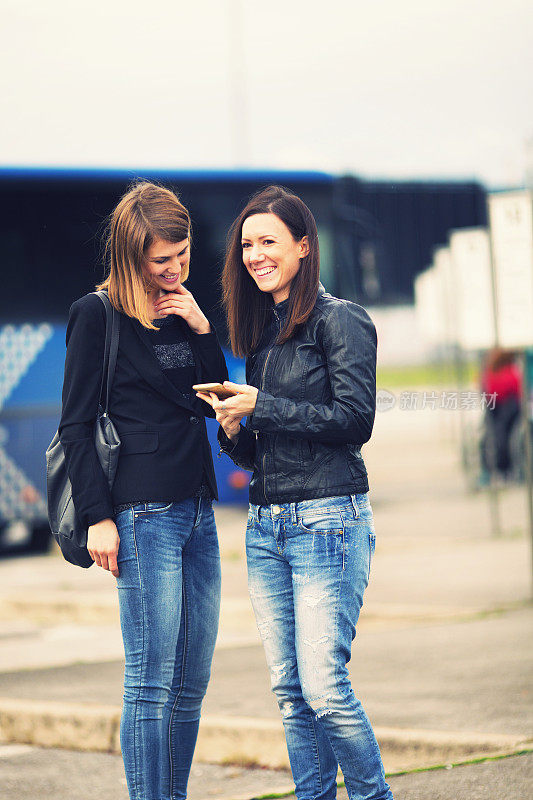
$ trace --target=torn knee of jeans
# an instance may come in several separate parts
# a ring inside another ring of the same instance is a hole
[[[257,625],[259,633],[262,639],[267,639],[270,633],[270,628],[268,622],[258,622]]]
[[[310,647],[315,653],[319,646],[325,643],[329,640],[329,635],[325,635],[315,640],[307,639],[303,640],[304,645]]]
[[[294,707],[294,703],[288,700],[279,702],[279,707],[282,714],[283,718],[286,718],[290,716]]]
[[[329,696],[323,696],[316,698],[312,698],[307,701],[309,705],[315,713],[317,718],[318,719],[329,714],[333,713],[332,709],[328,707]]]
[[[271,676],[273,682],[278,681],[282,678],[287,674],[286,664],[285,662],[281,664],[276,664],[271,666]]]

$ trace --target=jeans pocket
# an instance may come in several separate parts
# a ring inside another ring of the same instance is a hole
[[[342,534],[344,529],[344,525],[342,517],[340,513],[330,511],[326,512],[322,512],[318,511],[310,511],[298,519],[298,526],[301,531],[305,533],[318,534]]]
[[[173,504],[173,502],[168,503],[164,502],[153,502],[144,504],[139,508],[135,507],[134,510],[135,514],[157,513],[161,513],[170,510]]]

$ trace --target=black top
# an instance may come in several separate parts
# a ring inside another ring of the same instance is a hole
[[[152,324],[156,327],[157,331],[147,330],[157,359],[163,372],[187,401],[191,402],[195,394],[191,388],[195,381],[195,370],[196,366],[194,354],[187,338],[187,331],[190,330],[186,322],[177,315],[169,315],[163,318],[152,320]],[[209,486],[209,481],[204,467],[201,485],[195,489],[194,495],[213,499],[213,494]],[[136,504],[140,502],[151,502],[151,500],[145,500],[130,504],[122,504],[115,512],[122,509],[126,505]]]
[[[188,326],[186,322],[176,315],[170,315],[164,318],[153,320],[152,323],[157,327],[157,331],[147,330],[154,352],[165,375],[174,385],[182,395],[190,401],[193,396],[192,386],[195,382],[195,358],[187,337],[186,330]]]

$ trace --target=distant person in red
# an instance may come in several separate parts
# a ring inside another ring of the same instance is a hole
[[[494,348],[488,353],[482,377],[482,391],[489,395],[496,395],[494,404],[490,403],[486,413],[483,455],[484,466],[490,473],[495,471],[505,477],[511,477],[513,467],[510,448],[510,441],[512,430],[520,418],[522,383],[521,371],[516,363],[516,353],[499,348]]]

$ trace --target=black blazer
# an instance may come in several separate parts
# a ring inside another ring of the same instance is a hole
[[[116,426],[122,442],[116,478],[111,492],[99,463],[94,445],[94,427],[99,401],[105,339],[105,308],[97,295],[89,294],[74,302],[70,310],[66,338],[67,348],[59,436],[64,449],[68,472],[72,485],[74,504],[81,521],[87,526],[113,516],[113,506],[136,501],[175,502],[191,496],[201,483],[204,470],[215,499],[217,492],[211,450],[207,436],[204,415],[214,416],[211,407],[196,398],[189,402],[164,374],[155,355],[146,329],[136,320],[120,313],[120,335],[116,369],[110,398],[109,415]],[[195,357],[197,382],[225,381],[228,376],[225,360],[215,332],[199,335],[187,328],[189,341]]]

